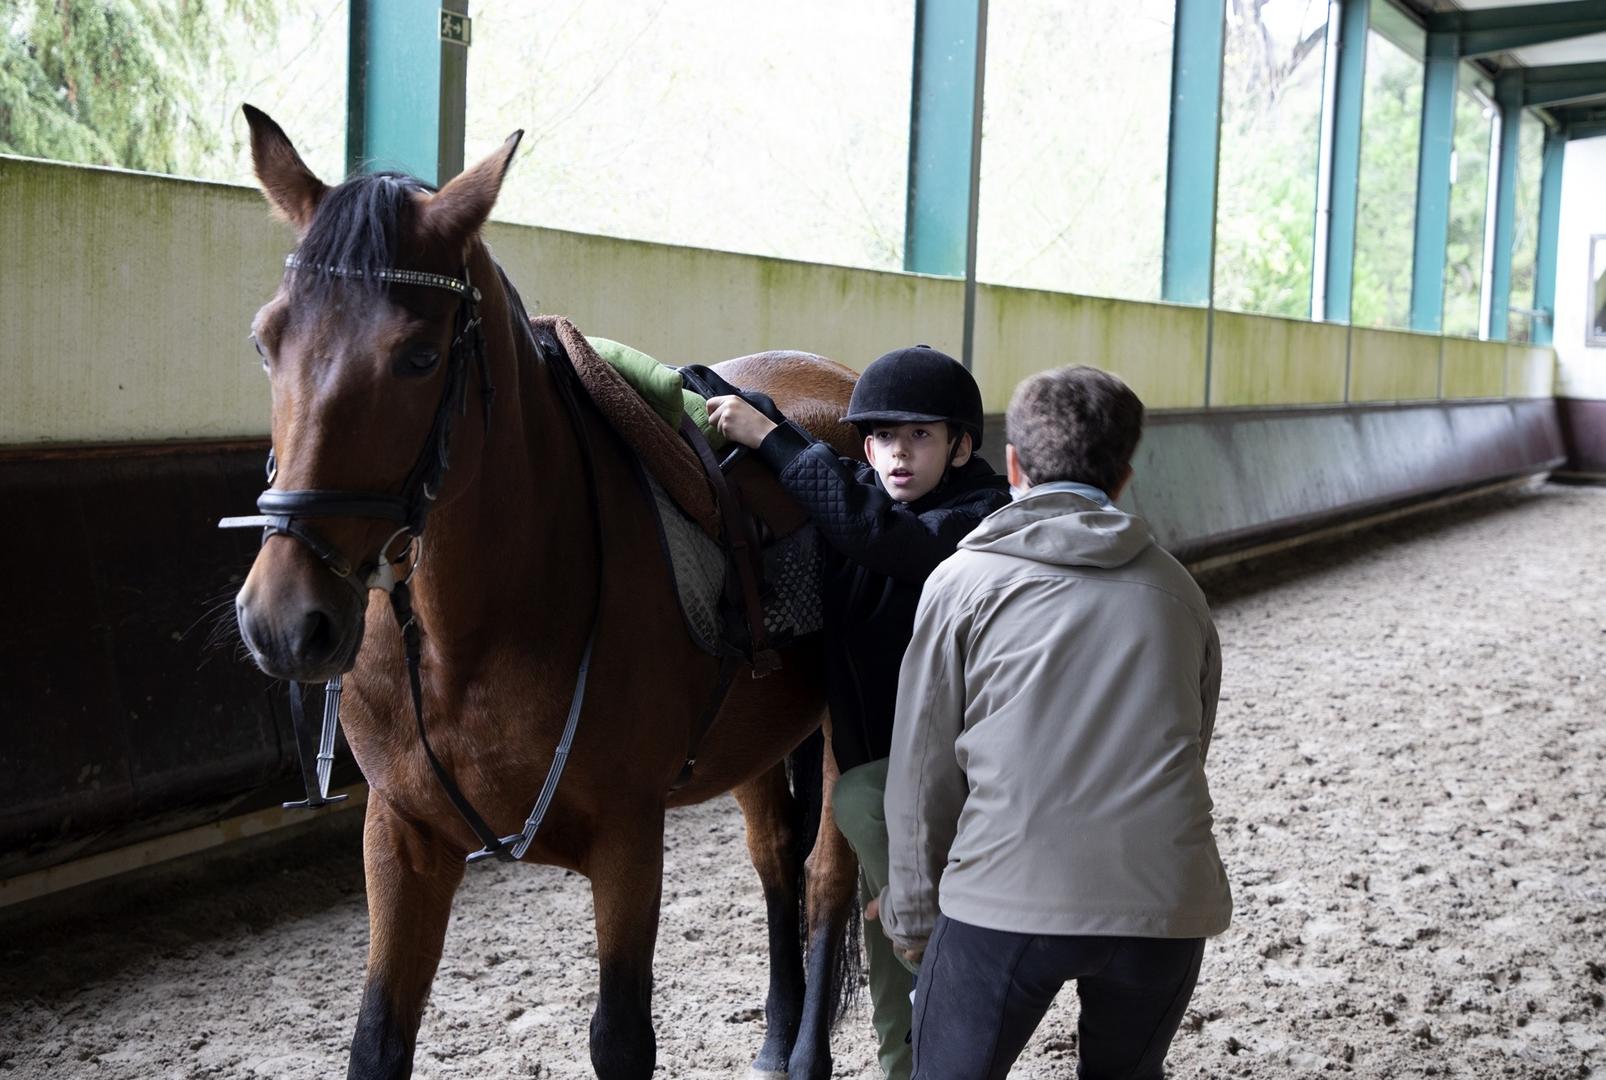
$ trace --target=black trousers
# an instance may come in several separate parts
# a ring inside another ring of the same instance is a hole
[[[1162,1080],[1164,1059],[1195,987],[1204,950],[1204,940],[1019,934],[981,928],[941,916],[921,962],[913,1013],[914,1080],[1004,1080],[1065,981],[1076,979],[1081,1006],[1078,1043],[1080,1080]]]

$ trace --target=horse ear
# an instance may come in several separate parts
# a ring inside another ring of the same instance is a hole
[[[497,198],[504,178],[523,134],[522,129],[513,133],[498,150],[452,179],[426,203],[423,214],[424,226],[438,235],[453,241],[465,241],[484,225]]]
[[[276,215],[293,226],[298,235],[304,235],[320,202],[328,189],[308,168],[280,126],[263,112],[245,103],[242,109],[250,129],[254,169],[265,196]]]

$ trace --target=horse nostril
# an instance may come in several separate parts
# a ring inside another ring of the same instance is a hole
[[[300,633],[295,643],[297,656],[309,661],[320,661],[330,657],[338,646],[339,640],[333,619],[321,609],[314,609],[306,613],[301,622]]]

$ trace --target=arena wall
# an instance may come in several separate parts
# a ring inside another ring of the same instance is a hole
[[[6,258],[0,260],[0,355],[8,389],[0,398],[0,484],[14,523],[0,533],[0,563],[13,569],[11,617],[0,631],[0,685],[7,687],[8,738],[0,741],[0,770],[12,778],[0,822],[0,880],[270,803],[294,784],[294,748],[282,695],[230,648],[205,645],[251,560],[255,537],[213,528],[218,516],[248,512],[260,487],[269,408],[267,382],[245,337],[254,310],[274,289],[293,239],[254,189],[0,157],[0,210]],[[1209,558],[1336,521],[1554,467],[1562,460],[1551,350],[984,285],[976,291],[975,369],[993,419],[988,451],[1002,453],[996,419],[1021,376],[1067,362],[1095,363],[1123,375],[1154,410],[1129,501],[1183,558]],[[810,264],[493,223],[487,237],[532,310],[562,312],[588,332],[628,341],[670,363],[706,362],[776,347],[805,348],[859,366],[888,347],[921,340],[959,353],[965,288],[954,280]]]

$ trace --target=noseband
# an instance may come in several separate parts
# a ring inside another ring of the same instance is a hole
[[[438,495],[442,475],[449,466],[449,448],[453,414],[466,412],[466,380],[471,361],[478,367],[486,427],[488,431],[496,389],[491,380],[477,307],[482,295],[471,283],[466,264],[461,280],[428,272],[387,268],[369,272],[366,276],[384,281],[446,290],[460,296],[443,391],[428,435],[398,494],[314,490],[273,490],[278,461],[270,448],[267,469],[268,488],[257,498],[258,515],[223,519],[219,527],[263,527],[263,542],[275,535],[286,535],[304,543],[330,570],[360,593],[376,587],[390,593],[397,581],[393,563],[415,554],[405,580],[417,569],[418,540],[423,534],[426,518]],[[304,522],[306,518],[355,517],[389,521],[398,525],[371,561],[356,569],[335,547]],[[291,270],[317,270],[340,278],[365,276],[345,267],[309,267],[293,254],[284,263]],[[390,547],[405,534],[409,547],[392,559]]]

